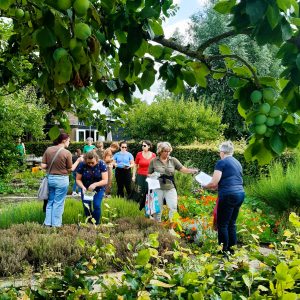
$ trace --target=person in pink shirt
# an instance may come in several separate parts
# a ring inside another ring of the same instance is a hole
[[[135,165],[133,169],[133,172],[132,181],[136,183],[137,189],[139,196],[140,209],[142,209],[145,205],[145,201],[146,195],[148,192],[148,184],[146,180],[148,173],[148,168],[151,160],[155,157],[156,157],[156,154],[151,151],[152,145],[152,144],[149,140],[146,140],[142,141],[142,151],[138,152],[135,159]]]

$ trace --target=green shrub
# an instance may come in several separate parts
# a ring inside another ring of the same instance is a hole
[[[249,195],[262,200],[267,204],[278,212],[288,211],[292,208],[300,207],[300,182],[299,178],[300,162],[300,153],[298,153],[294,162],[293,163],[289,163],[285,169],[281,162],[276,162],[269,166],[269,177],[261,177],[258,181],[254,183],[247,189]]]
[[[169,98],[154,102],[149,105],[143,102],[135,106],[122,116],[124,120],[124,128],[126,128],[126,133],[135,140],[141,140],[147,137],[151,138],[154,142],[158,142],[162,140],[169,140],[173,145],[189,144],[197,140],[201,142],[215,140],[222,137],[222,132],[226,126],[221,124],[221,116],[220,112],[215,110],[209,105],[205,105],[201,102],[197,102],[192,99],[188,101],[180,100],[174,100]]]
[[[219,158],[218,142],[217,141],[213,143],[199,144],[188,146],[181,146],[173,147],[173,151],[171,155],[179,159],[181,163],[185,164],[187,163],[204,171],[204,172],[212,174],[216,163]],[[254,181],[262,174],[268,175],[269,170],[267,166],[258,166],[257,162],[246,162],[243,154],[244,144],[235,142],[235,146],[236,150],[234,155],[241,163],[244,170],[244,180],[246,183]],[[29,151],[37,156],[42,156],[44,152],[51,143],[27,143],[27,149],[31,149]],[[293,161],[294,154],[292,152],[288,152],[275,159],[275,161],[280,161],[285,168],[289,161]],[[133,143],[131,142],[127,144],[129,145],[128,151],[132,153],[135,157],[138,151],[141,151],[141,143]],[[78,148],[83,148],[84,143],[78,143],[72,142],[69,147],[70,152],[74,152]],[[105,143],[106,148],[110,143]],[[156,147],[154,147],[153,152],[156,152]]]

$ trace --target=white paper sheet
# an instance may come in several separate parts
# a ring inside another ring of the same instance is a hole
[[[160,188],[160,184],[158,179],[148,177],[146,180],[148,183],[148,188],[149,190],[154,189],[158,189]]]
[[[209,183],[211,182],[212,177],[205,173],[201,171],[198,175],[195,176],[196,181],[200,183],[201,185],[205,186]]]
[[[88,201],[93,201],[93,200],[95,193],[95,192],[86,191],[86,192],[83,197],[83,200]]]

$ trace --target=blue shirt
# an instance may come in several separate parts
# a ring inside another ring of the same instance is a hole
[[[82,181],[83,185],[87,188],[92,184],[96,182],[98,182],[102,180],[102,174],[103,172],[107,172],[107,168],[105,163],[101,160],[99,160],[99,161],[94,167],[90,166],[89,166],[84,162],[80,162],[76,170],[77,173],[82,174]],[[103,189],[105,189],[105,185],[100,187],[96,187],[95,190],[97,192]]]
[[[216,163],[215,170],[221,171],[222,175],[218,185],[218,193],[221,194],[232,194],[242,192],[244,192],[243,183],[243,178],[242,167],[239,161],[233,157],[229,156],[225,158],[221,160],[220,160]]]
[[[115,160],[117,164],[117,168],[123,168],[127,166],[128,168],[130,165],[130,161],[133,161],[134,159],[132,154],[126,151],[127,152],[122,152],[120,151],[113,155],[113,159]]]

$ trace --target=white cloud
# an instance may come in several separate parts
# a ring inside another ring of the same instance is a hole
[[[182,0],[174,0],[173,3],[174,4],[175,4],[179,5],[181,1]]]
[[[165,37],[167,38],[171,37],[176,30],[177,29],[181,35],[186,36],[186,30],[189,28],[190,24],[190,20],[188,19],[184,19],[169,25],[165,25],[164,28]]]
[[[211,2],[208,0],[197,0],[198,3],[200,7],[204,7]]]

